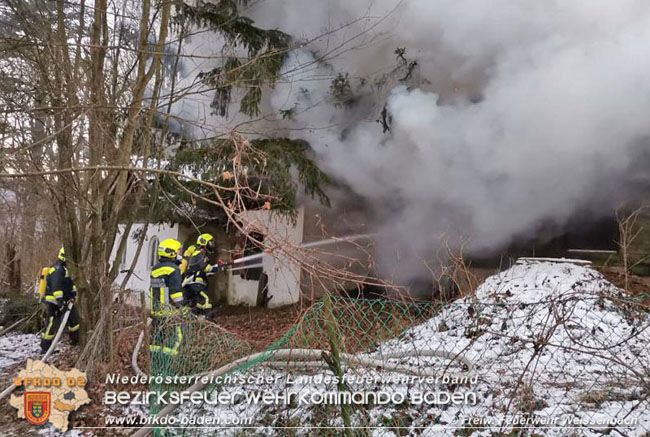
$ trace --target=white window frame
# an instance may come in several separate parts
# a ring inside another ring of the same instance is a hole
[[[150,271],[156,263],[158,258],[157,253],[159,245],[159,240],[157,236],[153,236],[150,240],[148,248],[148,266]]]
[[[128,245],[128,241],[125,247],[120,260],[120,270],[124,270],[126,266],[127,259]]]

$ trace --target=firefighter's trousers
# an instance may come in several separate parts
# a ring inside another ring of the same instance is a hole
[[[183,331],[180,324],[172,322],[172,318],[163,314],[152,314],[152,329],[151,334],[152,342],[149,347],[150,351],[155,354],[158,353],[174,357],[178,355],[183,339]]]
[[[210,310],[212,306],[208,293],[208,289],[206,285],[201,283],[194,283],[187,285],[183,288],[185,301],[195,314],[204,314]]]
[[[44,329],[41,338],[41,348],[42,352],[46,352],[49,348],[60,326],[64,314],[66,310],[66,306],[60,307],[57,305],[50,303],[45,303],[45,314],[43,322]],[[80,317],[78,312],[76,306],[73,306],[67,321],[67,326],[70,338],[72,344],[78,344],[79,340]]]

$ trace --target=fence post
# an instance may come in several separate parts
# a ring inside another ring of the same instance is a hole
[[[140,300],[140,310],[142,320],[144,335],[144,340],[147,340],[147,345],[151,344],[150,343],[149,339],[151,335],[151,329],[148,325],[147,320],[149,316],[145,294],[144,290],[139,296]],[[145,363],[148,370],[147,373],[151,374],[152,370],[151,365],[150,353],[148,353],[148,346],[146,347],[147,353],[143,354],[146,358]]]
[[[340,354],[336,329],[336,320],[333,313],[333,306],[331,297],[329,294],[325,297],[324,304],[324,310],[325,322],[331,353],[329,357],[324,355],[323,357],[331,369],[338,379],[337,390],[341,392],[347,391],[347,387],[343,380],[344,373],[341,366]],[[345,428],[345,435],[348,437],[353,437],[351,425],[351,420],[350,405],[346,405],[345,403],[341,403],[341,412]]]

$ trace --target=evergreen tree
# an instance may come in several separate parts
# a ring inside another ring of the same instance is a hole
[[[309,148],[306,142],[282,138],[252,140],[246,150],[237,154],[237,164],[233,163],[232,157],[236,154],[233,140],[212,140],[202,147],[194,147],[182,148],[176,153],[169,166],[171,170],[193,175],[196,179],[203,181],[212,181],[228,189],[243,187],[245,192],[244,206],[248,209],[258,209],[271,206],[274,211],[295,219],[298,191],[302,188],[306,194],[319,199],[322,204],[329,205],[329,200],[323,188],[331,183],[330,179],[309,156]],[[175,181],[168,177],[162,177],[161,182],[163,196],[171,196],[174,202],[160,202],[155,216],[160,220],[187,222],[189,216],[194,220],[198,219],[213,224],[227,224],[227,217],[223,210],[214,206],[218,201],[218,197],[211,188],[196,182],[186,182],[183,190]],[[234,193],[223,189],[218,196],[226,203],[233,201]],[[245,169],[235,177],[236,168]]]
[[[227,116],[233,89],[241,89],[243,94],[238,111],[250,117],[258,116],[263,89],[272,87],[279,78],[281,69],[291,42],[290,36],[278,30],[258,28],[250,18],[240,15],[237,0],[219,0],[215,2],[199,2],[194,6],[183,3],[173,21],[181,33],[188,25],[216,32],[224,37],[225,43],[219,54],[224,56],[221,65],[198,74],[199,83],[215,88],[211,105],[214,115]],[[331,182],[309,156],[310,148],[305,141],[282,138],[250,140],[246,151],[238,156],[240,168],[246,167],[245,185],[257,187],[257,198],[250,196],[246,199],[246,208],[263,208],[268,199],[273,199],[271,207],[275,211],[295,218],[297,193],[301,186],[307,194],[317,198],[324,204],[330,204],[323,187]],[[235,181],[223,176],[235,173],[231,161],[235,152],[232,139],[193,140],[181,139],[183,145],[170,161],[168,168],[191,174],[204,181],[214,181],[222,186],[232,187]],[[156,218],[162,220],[187,221],[189,216],[223,224],[226,216],[214,203],[193,196],[169,178],[163,178],[161,195],[167,200],[157,209]],[[216,196],[209,188],[190,182],[186,188],[214,201]],[[225,201],[232,200],[232,192],[218,193]],[[246,52],[247,56],[236,56],[231,49],[234,45],[239,48],[238,53]],[[179,141],[178,136],[174,133],[171,141]]]
[[[252,19],[239,15],[237,0],[219,0],[215,3],[199,1],[195,7],[184,3],[174,21],[179,24],[191,24],[217,32],[225,38],[226,46],[238,45],[247,51],[247,57],[236,56],[226,53],[222,65],[209,71],[202,72],[197,76],[202,82],[215,88],[214,98],[211,105],[215,114],[226,116],[233,87],[245,89],[245,94],[241,101],[239,111],[252,117],[258,115],[263,86],[272,86],[277,79],[291,40],[290,36],[278,30],[267,30],[256,27]]]

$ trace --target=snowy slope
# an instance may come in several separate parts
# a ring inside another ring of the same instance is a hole
[[[476,291],[475,295],[455,302],[426,322],[407,330],[398,338],[382,344],[371,356],[379,357],[398,352],[444,350],[462,354],[476,365],[478,383],[459,386],[444,384],[350,384],[351,390],[382,391],[407,393],[441,390],[476,394],[476,404],[440,405],[386,405],[373,408],[364,419],[362,414],[353,414],[353,422],[358,424],[368,420],[373,427],[399,422],[415,435],[461,435],[488,436],[493,431],[510,431],[508,420],[537,417],[540,424],[554,426],[535,430],[539,435],[568,436],[576,426],[578,435],[598,436],[611,424],[602,421],[626,418],[626,428],[619,427],[624,435],[641,436],[650,431],[650,405],[642,391],[650,379],[650,320],[647,314],[636,312],[623,293],[592,268],[565,262],[542,262],[525,260],[500,274],[488,278]],[[276,425],[289,423],[302,426],[323,425],[322,406],[310,405],[297,407],[249,405],[240,403],[236,405],[183,406],[182,414],[208,414],[220,417],[255,417],[255,423]],[[244,385],[245,390],[312,392],[336,389],[332,384],[298,383],[287,384],[281,379],[278,384]],[[385,361],[441,370],[449,363],[439,358],[419,357]],[[469,429],[464,419],[499,419],[486,429]],[[277,375],[278,371],[258,366],[248,373]],[[350,371],[362,375],[388,373],[379,369],[356,369]],[[334,413],[328,420],[327,425],[343,425]],[[374,430],[374,435],[391,435],[392,431],[385,428]],[[266,434],[272,433],[272,427],[262,427],[257,430]],[[223,386],[223,390],[242,390],[236,386]]]
[[[36,334],[10,333],[0,336],[0,372],[4,372],[4,369],[15,365],[19,363],[26,362],[27,358],[33,358],[40,355],[40,337]]]
[[[17,365],[26,363],[28,357],[33,359],[42,357],[40,349],[40,335],[36,334],[12,333],[8,333],[0,338],[0,374],[5,374],[12,377],[17,374],[21,367],[16,368]],[[72,429],[64,433],[54,428],[54,426],[48,423],[37,430],[40,435],[55,436],[78,437],[85,435],[93,435],[90,433]],[[59,345],[59,350],[65,352],[67,345]],[[17,427],[16,435],[22,432],[22,428]],[[3,429],[0,433],[7,431]],[[6,388],[3,385],[2,390]],[[10,369],[13,372],[9,373]]]
[[[526,262],[489,278],[477,290],[475,296],[453,305],[426,323],[410,330],[415,348],[434,347],[462,353],[477,365],[480,381],[474,389],[484,394],[485,402],[476,408],[462,408],[455,413],[470,414],[476,417],[504,417],[518,410],[535,409],[535,414],[551,418],[566,415],[588,419],[623,417],[634,407],[629,417],[641,420],[634,433],[628,428],[629,435],[643,435],[650,430],[650,411],[647,401],[637,406],[644,378],[648,377],[650,334],[648,316],[626,312],[620,300],[626,296],[593,269],[566,263]],[[399,349],[404,346],[398,342],[391,342],[382,346],[385,352]],[[518,392],[535,395],[527,397],[511,395]],[[533,404],[522,407],[522,398]],[[558,430],[556,435],[563,435],[566,430]],[[599,406],[588,400],[602,401]],[[545,435],[555,435],[547,429]],[[451,411],[444,416],[452,417]]]
[[[27,334],[15,332],[10,332],[0,337],[0,373],[4,372],[6,368],[10,367],[22,362],[26,362],[26,358],[32,358],[40,353],[40,337],[36,334]],[[4,298],[0,300],[0,310],[9,300]]]

